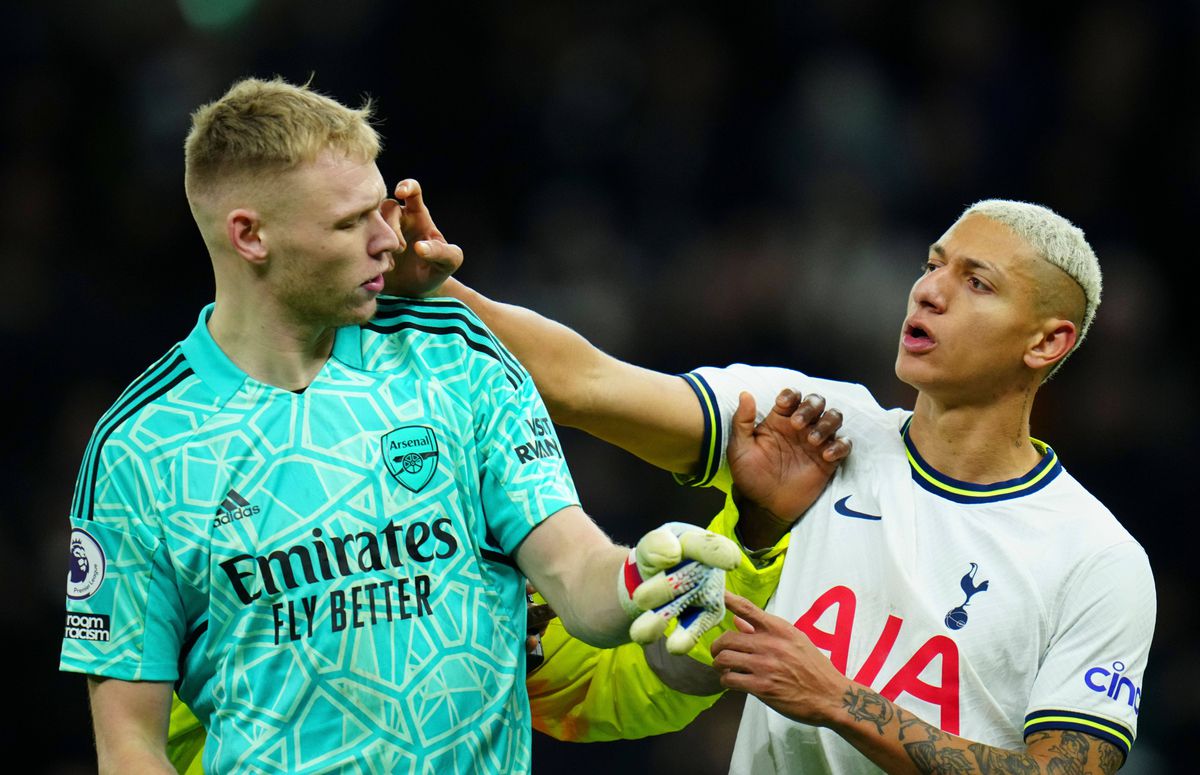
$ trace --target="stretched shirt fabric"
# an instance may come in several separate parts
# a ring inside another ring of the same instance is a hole
[[[953,480],[930,467],[906,436],[911,412],[882,409],[863,386],[818,379],[791,370],[735,365],[725,369],[704,368],[686,376],[706,410],[711,456],[700,484],[728,485],[728,470],[723,457],[731,417],[741,391],[752,392],[759,408],[770,407],[781,388],[821,395],[844,414],[843,434],[856,445],[825,491],[793,529],[778,589],[766,609],[794,624],[845,674],[946,732],[1007,749],[1020,749],[1028,735],[1045,730],[1075,730],[1105,739],[1127,755],[1134,739],[1157,601],[1146,553],[1106,508],[1063,468],[1052,448],[1033,440],[1042,460],[1021,478],[984,485]],[[831,730],[795,723],[750,696],[742,717],[730,771],[734,773],[879,773],[879,769]]]
[[[296,394],[258,382],[241,371],[218,347],[206,328],[212,307],[204,309],[194,330],[128,388],[98,424],[84,458],[72,506],[66,623],[61,660],[63,670],[133,681],[170,681],[208,730],[203,769],[208,772],[517,772],[529,770],[530,732],[523,646],[526,614],[523,577],[511,559],[521,542],[540,521],[578,501],[552,425],[527,373],[467,308],[452,300],[405,300],[383,297],[371,323],[337,330],[332,355],[308,389]]]

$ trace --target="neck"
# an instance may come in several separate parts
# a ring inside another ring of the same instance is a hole
[[[939,472],[958,480],[980,484],[989,484],[1019,477],[1028,472],[1041,459],[1041,454],[1030,440],[1030,416],[1036,387],[1028,386],[1023,390],[979,405],[954,405],[942,402],[925,392],[919,393],[909,428],[909,436],[923,458]]]
[[[313,380],[331,355],[336,329],[301,324],[281,313],[270,298],[239,301],[224,295],[218,290],[215,307],[208,323],[209,331],[220,348],[237,366],[257,381],[287,390],[304,390]]]

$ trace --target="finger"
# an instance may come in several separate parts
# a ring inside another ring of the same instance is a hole
[[[401,181],[397,184],[394,190],[394,196],[404,204],[405,209],[414,210],[418,210],[424,207],[422,190],[419,182],[414,179],[409,178]]]
[[[531,605],[527,607],[527,632],[534,633],[540,633],[556,615],[550,605],[547,604],[543,605]]]
[[[739,566],[741,558],[741,551],[735,543],[724,536],[705,530],[685,533],[679,540],[683,558],[696,560],[706,565],[731,571]]]
[[[451,271],[457,270],[462,265],[464,253],[459,246],[440,240],[423,240],[414,243],[414,249],[419,257],[443,269]]]
[[[702,635],[720,622],[723,617],[723,612],[711,609],[692,609],[679,618],[679,625],[673,633],[668,637],[666,646],[669,653],[680,655],[688,653],[697,643]]]
[[[725,591],[725,604],[727,609],[733,612],[736,616],[740,617],[753,627],[754,631],[766,629],[771,624],[771,615],[761,609],[749,600],[734,593]]]
[[[784,388],[778,395],[775,400],[775,404],[772,411],[783,416],[790,416],[796,411],[800,404],[800,399],[799,395],[790,389]]]
[[[661,572],[645,580],[636,587],[632,595],[633,604],[644,610],[657,609],[669,603],[678,596],[678,592],[668,574]]]
[[[814,446],[818,446],[835,435],[842,425],[843,419],[841,412],[835,409],[829,409],[820,416],[814,424],[807,437],[809,442]]]
[[[754,398],[750,393],[742,391],[739,395],[738,405],[731,419],[731,440],[747,441],[752,437],[756,423],[756,407]]]
[[[760,637],[754,633],[734,631],[724,631],[713,643],[710,650],[714,658],[719,654],[726,651],[748,654],[755,653]]]
[[[423,192],[419,183],[409,178],[397,185],[396,196],[402,202],[401,215],[401,222],[406,231],[418,233],[422,239],[435,239],[444,241],[444,237],[433,222],[431,214],[423,198]]]
[[[751,674],[734,671],[725,671],[720,673],[719,680],[722,686],[727,689],[749,694],[753,688],[757,686],[757,682],[754,676]]]
[[[630,626],[629,633],[632,640],[637,643],[644,644],[652,643],[662,636],[669,622],[669,618],[660,615],[658,611],[648,610],[637,617]]]
[[[821,416],[825,409],[825,400],[822,396],[815,394],[809,394],[801,401],[791,419],[794,427],[801,428],[811,424]]]
[[[744,633],[751,634],[755,632],[754,627],[745,620],[738,616],[734,616],[734,624],[738,631]]]
[[[635,558],[639,571],[645,579],[653,575],[655,571],[671,567],[679,563],[682,558],[682,549],[679,539],[669,527],[659,527],[645,534],[638,542],[635,552]]]
[[[407,248],[406,241],[402,233],[401,218],[401,207],[400,203],[393,199],[388,198],[381,203],[380,210],[381,214],[390,227],[395,233],[400,242],[397,253],[402,252]]]
[[[735,649],[726,647],[714,656],[712,664],[713,668],[723,671],[733,671],[741,673],[748,673],[753,672],[753,666],[755,655]]]
[[[385,198],[380,206],[380,211],[385,220],[394,230],[398,230],[400,225],[400,217],[401,205],[397,200],[389,198]]]
[[[848,439],[837,437],[828,441],[825,447],[821,452],[821,458],[830,463],[839,463],[848,457],[852,449],[852,442]]]

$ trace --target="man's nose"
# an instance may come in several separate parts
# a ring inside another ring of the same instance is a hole
[[[947,267],[941,267],[931,271],[919,278],[912,288],[911,295],[912,300],[919,306],[928,307],[940,311],[944,309],[948,290],[946,286],[949,273]]]
[[[377,211],[371,215],[372,222],[371,226],[373,231],[370,246],[370,255],[379,255],[385,252],[399,251],[401,244],[399,237],[381,213]]]

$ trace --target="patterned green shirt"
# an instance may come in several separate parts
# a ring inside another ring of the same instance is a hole
[[[332,356],[307,390],[297,394],[257,382],[232,364],[207,332],[208,306],[192,333],[131,384],[97,425],[84,458],[73,502],[63,670],[135,681],[170,681],[209,730],[204,769],[210,772],[516,772],[529,770],[530,726],[524,680],[525,580],[511,558],[524,538],[541,521],[578,500],[552,425],[527,373],[468,309],[451,300],[384,299],[370,324],[338,330]]]

